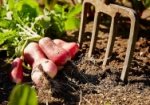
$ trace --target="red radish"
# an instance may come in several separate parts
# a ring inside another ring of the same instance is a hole
[[[45,76],[43,71],[41,71],[41,69],[42,65],[40,63],[39,65],[35,67],[32,71],[31,76],[31,78],[36,85],[38,87],[42,87],[47,88],[45,87],[49,86],[49,79],[45,78],[47,77]]]
[[[70,58],[70,57],[67,51],[61,47],[57,46],[50,38],[46,37],[43,38],[39,40],[39,45],[42,50],[48,58],[52,60],[57,66],[61,66],[65,64]]]
[[[12,63],[12,70],[10,74],[11,76],[11,80],[12,78],[13,82],[17,83],[21,83],[23,80],[23,71],[22,62],[21,58],[15,58]]]
[[[31,78],[36,85],[37,86],[42,87],[40,86],[45,85],[45,83],[44,85],[45,81],[47,81],[46,77],[45,77],[43,72],[41,71],[41,67],[40,69],[37,65],[32,71],[31,76]]]
[[[68,51],[71,57],[72,59],[78,51],[79,49],[79,45],[77,43],[73,42],[66,42],[60,39],[54,39],[53,41],[56,45],[61,47]]]
[[[48,59],[42,59],[39,64],[36,65],[36,66],[40,64],[42,68],[40,69],[42,70],[46,73],[52,78],[54,78],[57,73],[57,67],[55,63]]]
[[[45,57],[42,51],[37,43],[33,42],[32,42],[28,44],[24,50],[24,57],[28,64],[33,67],[35,64],[36,63],[40,61],[41,59],[45,59]]]
[[[41,86],[42,84],[41,83],[43,82],[41,82],[44,76],[42,72],[42,71],[34,69],[33,71],[32,69],[31,78],[33,81],[37,86]]]
[[[33,70],[38,66],[41,65],[41,71],[43,71],[48,74],[51,78],[54,78],[57,73],[57,66],[50,60],[45,58],[45,57],[43,53],[38,44],[39,43],[32,42],[28,44],[24,50],[24,57],[27,62],[31,65]],[[37,79],[39,78],[38,76]]]

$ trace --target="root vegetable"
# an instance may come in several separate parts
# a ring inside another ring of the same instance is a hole
[[[41,65],[41,70],[42,70],[46,73],[52,78],[54,78],[57,73],[57,67],[55,63],[48,59],[42,59],[40,63],[36,65],[40,65],[39,64]]]
[[[22,62],[21,58],[15,58],[12,63],[12,70],[10,74],[12,81],[16,83],[21,83],[23,80],[23,71]]]
[[[37,86],[42,87],[44,85],[46,85],[44,84],[48,82],[48,81],[45,76],[43,72],[42,70],[41,72],[41,65],[40,64],[35,67],[34,68],[32,71],[31,76],[31,78],[36,85]]]
[[[53,41],[56,45],[61,47],[68,51],[71,57],[72,59],[78,51],[79,49],[79,45],[77,43],[73,42],[66,42],[60,39],[54,39]]]
[[[44,77],[43,73],[39,70],[34,69],[33,71],[32,69],[31,78],[33,81],[37,86],[41,86],[42,84],[42,80],[43,82]]]
[[[39,40],[39,45],[42,50],[48,58],[52,60],[57,66],[61,66],[65,64],[70,58],[70,57],[67,51],[61,47],[57,46],[50,38],[46,37],[43,38]]]
[[[47,74],[52,78],[54,78],[57,73],[57,67],[51,60],[47,59],[46,58],[44,55],[44,54],[40,48],[38,44],[39,43],[32,42],[28,44],[24,50],[24,57],[27,62],[31,65],[33,70],[38,66],[41,65],[41,71],[43,71]],[[37,75],[37,79],[39,78]],[[32,80],[35,81],[37,80]]]
[[[37,64],[34,63],[37,63],[41,61],[43,59],[45,59],[45,57],[43,53],[38,44],[39,43],[32,42],[28,44],[24,50],[24,57],[28,64],[33,67],[33,66]]]

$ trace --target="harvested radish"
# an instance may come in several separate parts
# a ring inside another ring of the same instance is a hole
[[[61,47],[68,51],[71,57],[72,59],[78,51],[79,49],[79,45],[77,43],[73,42],[66,42],[60,39],[54,39],[53,41],[56,45]]]
[[[54,78],[57,73],[57,67],[55,63],[48,59],[42,59],[39,64],[36,65],[36,66],[40,64],[41,66],[41,70],[42,70],[46,73],[52,78]]]
[[[28,44],[24,50],[24,57],[28,64],[33,67],[33,66],[37,64],[34,63],[37,63],[41,61],[43,59],[45,59],[45,57],[43,53],[38,44],[39,43],[32,42]]]
[[[12,81],[16,83],[21,83],[23,80],[23,73],[22,60],[19,58],[15,58],[12,63],[12,70],[10,74],[11,76]]]
[[[57,66],[50,60],[45,58],[44,54],[43,53],[38,44],[39,43],[32,42],[28,44],[24,50],[24,57],[27,62],[31,65],[33,70],[38,66],[41,65],[41,71],[43,71],[48,74],[51,78],[54,78],[57,73]],[[37,78],[39,78],[38,76]]]
[[[48,58],[52,60],[57,66],[61,66],[65,64],[70,58],[69,53],[68,55],[68,51],[67,51],[61,47],[57,46],[50,38],[46,37],[43,38],[39,40],[39,45],[42,50]]]
[[[44,75],[43,71],[41,71],[41,67],[42,67],[40,64],[38,65],[33,69],[31,74],[31,78],[36,85],[37,86],[42,87],[40,86],[45,85],[46,82],[48,82],[45,76]]]
[[[31,78],[33,81],[37,86],[41,86],[42,84],[42,80],[43,82],[44,77],[43,73],[39,70],[34,69],[33,71],[32,69]]]

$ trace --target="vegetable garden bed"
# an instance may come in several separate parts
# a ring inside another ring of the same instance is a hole
[[[98,37],[98,41],[94,50],[92,58],[87,58],[87,54],[89,47],[92,27],[93,23],[89,22],[87,26],[85,35],[84,36],[84,42],[79,51],[72,60],[67,62],[64,66],[53,79],[50,78],[48,79],[50,84],[45,84],[41,87],[36,86],[33,82],[31,78],[31,69],[25,66],[24,71],[24,79],[22,84],[27,84],[36,90],[38,101],[38,105],[150,105],[150,48],[149,25],[144,30],[140,30],[136,44],[135,50],[129,74],[129,78],[127,83],[124,83],[119,79],[123,65],[125,55],[126,47],[128,36],[121,34],[126,32],[126,27],[120,27],[121,33],[117,36],[110,63],[107,65],[106,70],[102,70],[102,64],[104,57],[105,52],[108,38],[108,33],[106,29],[105,33],[100,32]],[[7,54],[12,54],[4,49],[0,49],[0,105],[7,105],[9,100],[10,94],[13,88],[16,84],[11,81],[9,75],[11,70],[10,59]],[[72,41],[76,42],[78,37],[78,31],[67,31],[67,35],[60,38],[68,42]],[[29,30],[29,34],[35,34],[27,27],[23,27],[19,25],[19,29],[25,33]],[[14,31],[7,33],[13,36]],[[4,46],[4,48],[9,48],[10,43],[8,43],[8,46]],[[25,44],[21,41],[19,47]],[[40,33],[43,33],[43,30],[39,30]],[[8,38],[8,42],[13,41]],[[3,42],[0,38],[0,43],[4,43]],[[30,98],[34,93],[30,94]],[[36,37],[34,41],[37,41]],[[15,98],[20,102],[17,98],[17,97]],[[149,24],[149,21],[146,23]],[[17,43],[19,43],[17,39]]]

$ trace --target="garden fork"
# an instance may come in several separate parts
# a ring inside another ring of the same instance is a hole
[[[137,34],[138,30],[138,18],[135,11],[129,8],[113,4],[108,3],[108,1],[104,0],[84,0],[83,3],[81,18],[81,23],[79,35],[78,40],[79,43],[82,44],[82,36],[85,30],[86,20],[87,16],[86,18],[88,12],[87,8],[89,8],[92,4],[95,8],[94,23],[91,40],[90,47],[88,55],[88,57],[91,57],[93,49],[94,49],[96,43],[96,39],[98,32],[98,22],[99,24],[98,18],[100,18],[99,15],[101,13],[107,14],[107,15],[111,16],[111,23],[110,28],[109,37],[106,50],[105,57],[103,63],[103,67],[105,67],[109,60],[108,58],[111,56],[112,52],[112,51],[114,44],[115,37],[117,33],[117,25],[116,25],[120,16],[121,15],[128,16],[126,17],[130,18],[130,29],[128,42],[126,54],[124,63],[123,68],[120,79],[123,81],[127,81],[129,68],[130,66],[133,54],[136,41]]]

